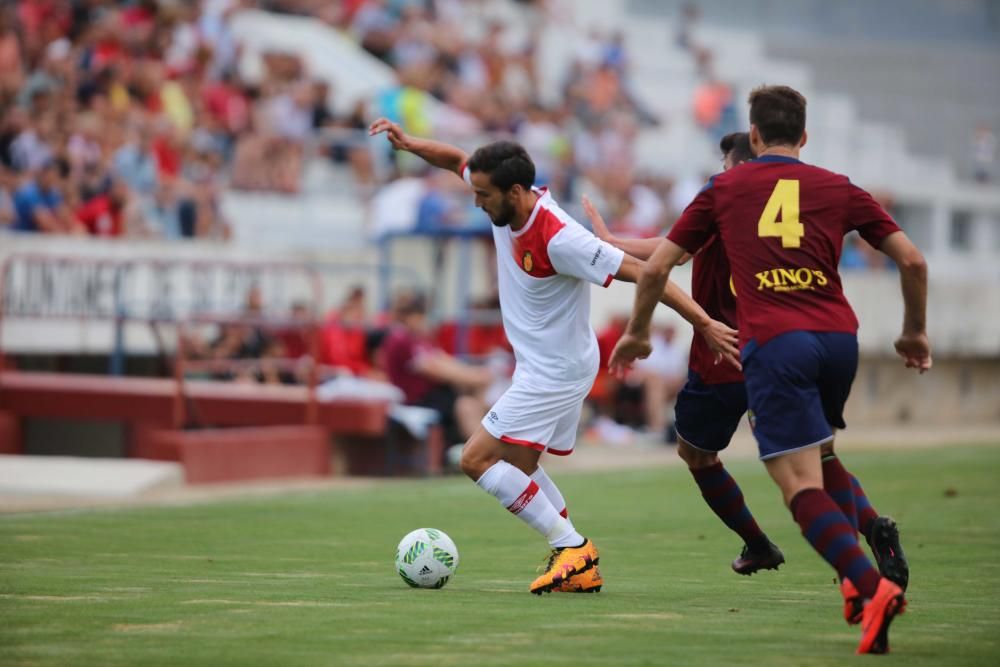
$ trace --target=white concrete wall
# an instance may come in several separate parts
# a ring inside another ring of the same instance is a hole
[[[216,243],[194,242],[93,241],[16,235],[0,235],[0,261],[13,253],[31,253],[51,257],[81,256],[119,261],[140,258],[163,261],[196,259],[208,262],[290,262],[293,266],[285,274],[262,274],[260,281],[267,300],[281,307],[311,295],[308,285],[294,268],[296,262],[319,262],[330,269],[322,278],[323,301],[316,306],[321,313],[339,301],[351,284],[367,285],[375,309],[377,253],[372,248],[344,251],[331,246],[306,253]],[[1000,358],[1000,281],[956,273],[937,275],[932,261],[929,303],[929,329],[936,356],[988,357]],[[488,280],[486,247],[481,243],[471,243],[471,275],[460,275],[458,246],[448,245],[442,266],[436,267],[432,245],[426,240],[409,239],[400,241],[393,249],[392,262],[408,269],[406,275],[398,275],[395,285],[425,288],[436,284],[442,316],[454,314],[459,282],[468,282],[472,296],[485,294]],[[861,322],[860,337],[863,353],[871,355],[892,355],[892,342],[901,325],[902,308],[897,275],[892,272],[849,272],[844,275],[845,290]],[[5,318],[0,329],[0,342],[8,352],[108,352],[112,341],[112,328],[107,322],[80,319],[36,320]],[[592,322],[600,328],[614,315],[630,313],[635,288],[627,284],[615,283],[607,289],[592,287]],[[191,288],[198,283],[180,270],[171,277],[171,296],[183,307],[192,300]],[[155,348],[147,326],[136,324],[127,329],[128,350],[147,353]],[[131,299],[138,308],[157,296],[157,285],[143,277],[143,283],[132,286]],[[230,294],[235,296],[229,312],[237,311],[243,288],[255,279],[246,275]],[[679,267],[672,276],[678,284],[689,290],[690,273],[687,267]],[[656,321],[681,323],[677,314],[662,306],[656,312]],[[682,336],[690,336],[687,326],[677,326]],[[435,272],[439,267],[440,279],[435,283]]]

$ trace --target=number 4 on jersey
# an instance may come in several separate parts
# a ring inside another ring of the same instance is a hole
[[[804,227],[799,220],[799,181],[790,179],[779,179],[758,221],[758,237],[776,237],[781,239],[783,248],[800,248],[800,238],[805,234]]]

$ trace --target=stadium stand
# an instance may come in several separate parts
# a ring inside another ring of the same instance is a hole
[[[393,415],[393,399],[316,401],[300,360],[307,357],[322,374],[348,376],[308,349],[280,353],[281,335],[226,341],[226,328],[269,329],[243,311],[245,295],[254,287],[263,291],[263,315],[274,328],[302,307],[317,325],[334,327],[346,293],[357,286],[373,297],[350,335],[366,359],[358,380],[388,386],[378,359],[379,338],[392,324],[391,296],[402,288],[427,290],[441,348],[479,361],[505,346],[491,309],[494,259],[482,223],[462,191],[427,175],[363,131],[367,121],[388,114],[413,131],[472,147],[506,135],[527,143],[563,206],[578,215],[580,193],[589,193],[619,231],[656,236],[717,167],[718,134],[745,126],[743,100],[761,82],[792,84],[809,97],[809,161],[843,172],[878,194],[925,253],[931,265],[931,330],[939,371],[928,384],[961,401],[937,401],[929,394],[900,392],[887,360],[897,321],[885,308],[897,279],[848,242],[844,286],[859,314],[869,403],[852,416],[856,423],[995,421],[1000,321],[1000,189],[996,188],[997,29],[990,2],[924,2],[909,21],[871,32],[909,4],[793,0],[793,13],[767,3],[607,0],[603,2],[331,3],[302,1],[101,3],[102,9],[67,16],[46,0],[27,0],[1,12],[0,36],[19,58],[0,83],[4,168],[0,170],[0,258],[4,262],[0,338],[0,452],[20,451],[41,437],[33,419],[103,418],[130,424],[119,450],[185,462],[190,482],[292,474],[439,472],[445,444],[437,430],[416,439]],[[101,239],[14,232],[14,197],[47,161],[66,159],[73,212]],[[620,314],[632,295],[625,285],[594,291],[592,317],[597,329]],[[278,263],[316,270],[320,296],[268,267]],[[89,262],[146,266],[126,279],[66,267]],[[345,465],[322,461],[316,427],[334,439]],[[115,223],[122,182],[127,188],[126,224]],[[104,161],[114,165],[100,184],[88,170]],[[259,454],[220,468],[240,446]],[[192,332],[192,352],[173,327]],[[17,263],[28,255],[39,258],[34,269]]]

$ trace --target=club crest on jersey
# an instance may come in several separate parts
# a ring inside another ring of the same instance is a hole
[[[525,251],[522,256],[521,262],[523,270],[529,273],[533,270],[534,266],[533,256],[530,251]]]

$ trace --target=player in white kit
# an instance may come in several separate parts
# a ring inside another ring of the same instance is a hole
[[[393,148],[414,153],[432,165],[458,174],[472,187],[477,205],[491,218],[497,252],[499,297],[505,331],[517,359],[512,385],[491,408],[463,449],[461,468],[475,482],[547,539],[553,549],[545,572],[530,585],[530,592],[599,590],[603,582],[596,568],[600,556],[594,544],[578,533],[569,519],[561,492],[538,464],[543,451],[563,456],[572,453],[583,401],[594,383],[600,362],[596,336],[590,324],[590,283],[606,286],[614,279],[635,283],[644,264],[593,235],[558,206],[547,189],[533,187],[535,168],[526,151],[516,143],[501,141],[478,148],[470,158],[458,147],[406,135],[397,124],[380,118],[369,128],[372,135],[385,132]],[[738,357],[735,330],[711,319],[689,296],[669,282],[662,298],[707,337],[715,351],[735,362]]]

